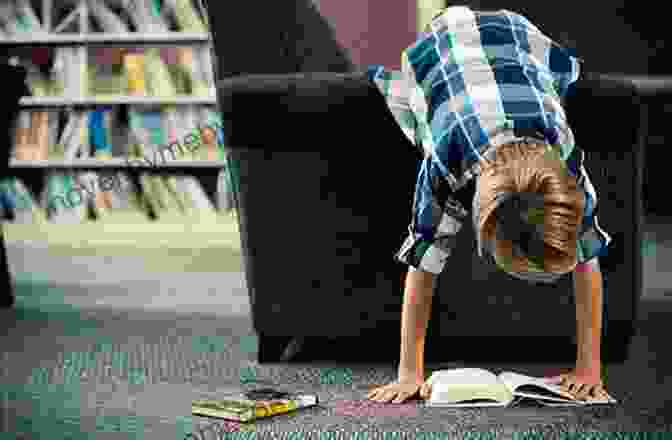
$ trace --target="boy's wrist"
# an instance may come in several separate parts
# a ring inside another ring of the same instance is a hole
[[[398,372],[398,377],[399,381],[403,381],[414,380],[424,381],[424,373],[422,370],[418,371],[410,369],[402,369],[400,368]]]
[[[597,359],[588,360],[578,359],[575,365],[575,371],[582,374],[589,375],[600,376],[602,367],[601,366],[601,360]]]

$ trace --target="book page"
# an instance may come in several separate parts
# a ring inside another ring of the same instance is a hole
[[[513,395],[494,373],[483,369],[473,368],[458,368],[460,369],[442,370],[434,372],[428,380],[432,387],[431,396],[426,405],[435,406],[506,406],[513,400]]]
[[[558,385],[546,383],[542,378],[533,377],[513,372],[503,372],[498,376],[502,383],[516,396],[528,397],[538,399],[543,399],[560,402],[575,401],[572,395],[564,390]]]

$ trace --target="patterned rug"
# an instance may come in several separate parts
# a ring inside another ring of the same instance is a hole
[[[79,306],[64,303],[78,287],[35,282],[17,283],[18,302],[14,309],[0,311],[2,358],[0,362],[0,439],[90,439],[276,438],[280,439],[373,438],[598,438],[586,434],[627,432],[639,435],[608,438],[671,438],[641,435],[645,432],[669,432],[672,425],[672,385],[669,347],[662,335],[671,309],[670,302],[646,304],[642,311],[642,324],[629,362],[608,366],[607,389],[622,403],[616,407],[568,408],[523,407],[468,409],[430,408],[416,400],[401,404],[380,404],[365,400],[366,391],[371,385],[387,383],[395,378],[396,364],[352,364],[338,360],[343,353],[371,349],[375,341],[332,341],[333,361],[259,365],[256,361],[257,341],[248,314],[183,313],[139,307],[124,308],[117,305]],[[321,406],[242,425],[190,415],[190,400],[269,385],[289,390],[317,393]],[[511,370],[543,375],[556,365],[514,365],[446,363],[428,365],[428,370],[466,366],[486,368],[496,372]],[[91,295],[99,295],[102,287],[90,288]],[[133,288],[126,288],[128,295],[134,295]],[[188,435],[201,429],[201,434]]]

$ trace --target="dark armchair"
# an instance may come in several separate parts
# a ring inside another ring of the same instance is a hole
[[[291,338],[320,337],[353,337],[365,334],[385,336],[398,348],[402,298],[402,278],[407,268],[391,258],[406,235],[420,155],[399,130],[382,97],[363,72],[248,76],[224,81],[218,89],[232,156],[240,165],[240,227],[254,326],[260,337],[260,361],[276,361]],[[598,192],[600,225],[614,237],[609,253],[601,259],[605,285],[604,304],[604,359],[622,359],[635,327],[636,305],[642,290],[642,201],[643,139],[646,129],[645,112],[635,85],[626,80],[587,73],[570,91],[565,107],[579,145],[587,151],[586,167]],[[480,352],[490,354],[515,338],[517,346],[534,347],[537,356],[550,349],[549,338],[567,341],[565,355],[570,361],[576,352],[569,349],[576,330],[571,274],[552,285],[533,286],[484,265],[476,253],[472,225],[465,225],[459,236],[459,245],[437,283],[428,335],[429,341],[441,335],[444,346],[477,346]],[[451,353],[437,359],[450,360]]]
[[[383,97],[337,43],[327,23],[309,0],[294,0],[256,11],[254,4],[244,2],[230,15],[225,2],[208,5],[219,74],[218,93],[230,155],[240,172],[239,217],[245,269],[252,310],[253,325],[260,338],[259,357],[260,362],[288,359],[288,343],[309,338],[377,337],[375,348],[380,351],[388,340],[391,358],[398,356],[403,279],[407,268],[392,259],[407,233],[420,155],[404,136],[388,110]],[[566,109],[579,145],[588,152],[586,166],[598,193],[600,225],[614,237],[610,253],[601,259],[605,286],[603,359],[624,359],[634,328],[637,303],[642,291],[642,178],[647,117],[641,91],[630,79],[589,73],[590,67],[567,97]],[[472,227],[466,224],[460,233],[458,250],[452,255],[437,284],[428,332],[427,355],[432,360],[432,344],[452,348],[433,360],[448,360],[460,355],[456,347],[476,347],[466,356],[512,354],[516,346],[536,358],[553,348],[550,339],[566,342],[567,351],[555,350],[559,357],[574,361],[575,314],[570,274],[551,286],[532,286],[484,265],[476,254]],[[230,38],[255,32],[255,39]]]

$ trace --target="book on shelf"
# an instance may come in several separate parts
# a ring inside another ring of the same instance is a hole
[[[231,212],[235,207],[235,197],[234,193],[235,189],[232,183],[232,173],[227,160],[227,166],[218,173],[217,186],[217,209],[221,212]]]
[[[131,151],[131,155],[146,159],[149,164],[158,166],[163,165],[166,160],[170,158],[170,152],[166,150],[168,138],[164,123],[164,115],[162,111],[158,110],[141,110],[130,106],[128,113],[129,115],[129,130],[131,145],[135,146],[135,151]]]
[[[219,418],[232,421],[245,423],[272,416],[289,413],[298,410],[319,405],[318,396],[314,394],[294,393],[288,393],[282,397],[263,397],[255,398],[246,393],[241,392],[225,396],[192,400],[192,414],[202,416]]]
[[[177,91],[173,82],[173,78],[161,57],[159,49],[155,48],[147,48],[145,51],[144,62],[146,85],[150,96],[169,98],[177,97]]]
[[[3,212],[2,217],[6,221],[11,220],[10,223],[23,224],[43,224],[46,220],[45,212],[36,201],[32,193],[23,183],[20,179],[13,177],[7,177],[0,181],[0,207]]]
[[[129,95],[136,96],[142,96],[147,95],[147,87],[145,79],[145,58],[144,54],[130,53],[126,53],[124,56],[124,66],[127,80],[128,80],[127,90]]]
[[[89,140],[95,159],[111,159],[113,155],[112,146],[113,110],[113,108],[100,107],[89,112]]]
[[[130,30],[129,25],[118,15],[111,10],[103,0],[88,0],[87,4],[88,4],[90,15],[96,22],[103,32],[110,33],[128,33]]]
[[[55,50],[55,59],[52,71],[54,93],[62,96],[73,98],[86,96],[88,89],[88,66],[86,61],[87,57],[86,50],[78,47],[62,47]]]
[[[191,0],[164,0],[164,7],[174,18],[180,30],[184,32],[199,33],[207,33],[207,28],[204,21],[194,7]]]
[[[59,143],[62,147],[64,161],[69,162],[81,156],[86,156],[86,150],[83,148],[84,144],[84,137],[88,131],[86,126],[87,114],[89,112],[74,110],[68,113],[68,120],[61,134]]]
[[[7,33],[12,37],[33,36],[46,33],[28,0],[16,0],[11,2],[6,1],[0,4],[0,22]]]
[[[186,216],[203,220],[212,220],[216,218],[217,211],[214,205],[204,190],[196,177],[192,176],[181,175],[179,176],[168,176],[166,182],[168,187],[174,196],[180,203],[183,212]]]
[[[577,399],[558,385],[547,382],[543,377],[533,377],[513,372],[503,372],[497,375],[488,370],[476,368],[458,368],[433,372],[428,381],[431,385],[431,394],[425,405],[431,406],[464,407],[508,406],[527,401],[535,402],[547,406],[580,406],[600,404],[614,404],[618,402],[609,395],[609,399],[598,399],[594,398],[584,401]]]
[[[208,160],[226,160],[226,156],[224,148],[225,143],[223,129],[221,113],[211,108],[204,106],[200,107],[200,113],[201,127],[206,127],[210,130],[205,131],[201,128],[201,138],[203,139],[203,143],[207,145],[209,149],[208,156]]]
[[[48,158],[49,144],[53,141],[57,127],[57,122],[58,112],[47,110],[19,110],[15,123],[12,156],[17,160],[44,160]]]
[[[90,201],[90,206],[97,221],[133,224],[149,222],[148,204],[127,173],[119,171],[109,171],[83,172],[79,178],[80,184],[91,194]]]
[[[183,214],[179,203],[167,185],[163,175],[154,175],[147,173],[141,173],[140,178],[141,190],[157,220],[169,220],[179,218],[183,218]]]
[[[70,171],[48,171],[45,176],[45,185],[41,197],[40,204],[46,211],[48,221],[53,223],[66,224],[73,224],[88,222],[88,204],[87,200],[89,196],[85,188],[82,188],[76,177],[77,173]]]
[[[137,32],[152,33],[163,33],[168,32],[169,28],[163,17],[156,1],[150,0],[128,0],[124,2],[125,10],[130,20],[135,27]]]

